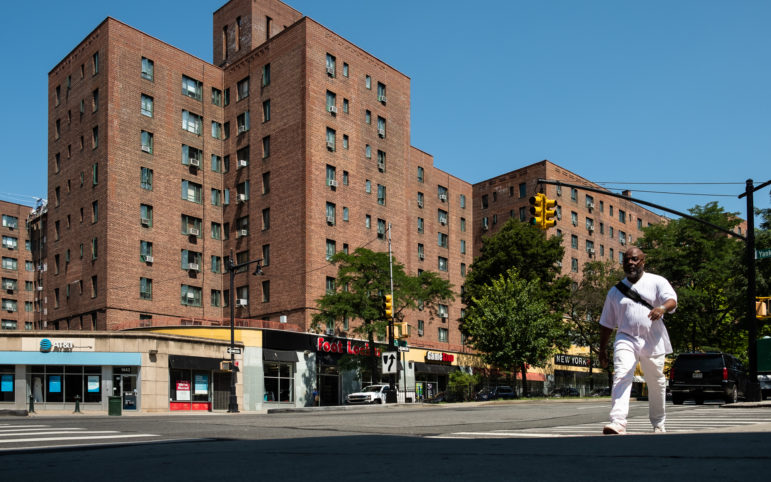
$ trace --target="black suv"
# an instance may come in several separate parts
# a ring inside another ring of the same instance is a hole
[[[481,401],[493,400],[500,399],[513,399],[517,398],[516,393],[512,387],[508,386],[497,386],[490,388],[486,388],[480,391],[476,396],[476,400]]]
[[[669,381],[673,404],[682,404],[687,399],[694,399],[696,404],[703,404],[705,399],[722,399],[727,403],[735,403],[739,397],[744,397],[747,381],[747,375],[744,367],[735,357],[729,354],[717,352],[708,353],[686,353],[678,355],[670,370]]]

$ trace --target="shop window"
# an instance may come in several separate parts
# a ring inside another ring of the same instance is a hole
[[[294,386],[294,364],[282,362],[265,362],[264,369],[264,402],[293,403],[295,399]]]

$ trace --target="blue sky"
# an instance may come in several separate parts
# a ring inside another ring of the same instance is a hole
[[[771,2],[744,0],[625,1],[621,0],[477,0],[391,0],[378,3],[360,0],[287,0],[287,4],[324,25],[412,78],[411,143],[434,156],[436,166],[468,182],[478,182],[546,158],[595,182],[614,182],[606,187],[631,189],[635,196],[682,211],[715,200],[728,210],[746,216],[746,203],[736,198],[750,177],[757,185],[771,178],[771,29]],[[211,15],[225,0],[148,1],[71,0],[65,4],[48,0],[37,3],[32,11],[24,1],[7,3],[0,21],[0,46],[5,67],[0,83],[6,96],[0,122],[4,151],[0,174],[0,199],[33,204],[33,197],[46,195],[47,73],[108,15],[203,59],[211,61]],[[756,206],[769,208],[769,187],[756,193]],[[664,194],[644,191],[703,193],[708,195]],[[674,183],[733,183],[679,185]]]

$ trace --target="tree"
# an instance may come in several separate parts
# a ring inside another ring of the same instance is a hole
[[[756,292],[757,296],[771,296],[771,258],[756,259],[756,268],[757,272],[756,281]],[[762,220],[756,232],[756,249],[761,249],[766,250],[771,249],[771,208],[765,209],[756,209],[756,214],[760,215]],[[771,336],[771,323],[766,323],[765,326],[759,326],[758,336]]]
[[[479,351],[484,362],[508,370],[515,371],[520,370],[522,374],[522,392],[525,397],[528,393],[526,379],[527,365],[543,366],[559,348],[567,343],[567,327],[559,313],[555,313],[543,295],[543,285],[537,278],[527,279],[522,278],[515,269],[510,269],[489,284],[481,286],[477,291],[478,296],[473,297],[464,320],[464,329],[468,336],[468,344]]]
[[[484,286],[513,268],[517,270],[518,276],[524,279],[536,279],[541,281],[542,294],[556,312],[560,310],[569,293],[570,278],[561,275],[560,263],[564,254],[561,236],[546,237],[546,233],[528,224],[511,218],[507,221],[496,234],[484,238],[480,254],[471,266],[464,285],[465,289],[464,302],[470,306],[472,298],[479,295]]]
[[[653,225],[644,229],[644,236],[637,240],[637,244],[646,254],[646,271],[657,273],[668,279],[678,294],[678,310],[666,318],[668,331],[675,351],[689,351],[709,346],[736,353],[746,353],[746,334],[738,320],[743,317],[746,282],[742,260],[744,245],[741,241],[700,223],[686,219],[675,219],[666,224]],[[712,202],[702,206],[697,206],[689,210],[691,215],[730,230],[740,223],[737,213],[727,213],[717,203]]]
[[[576,345],[589,347],[590,355],[590,377],[593,369],[593,362],[599,354],[599,342],[600,338],[599,321],[608,291],[620,280],[624,277],[623,271],[612,261],[591,261],[584,264],[582,280],[572,289],[567,304],[567,311],[571,321],[571,342]],[[611,367],[609,365],[607,371],[610,382]],[[590,378],[590,386],[593,389],[593,379]]]
[[[351,254],[339,251],[331,258],[331,262],[339,266],[334,290],[329,291],[316,301],[319,312],[313,315],[313,328],[318,329],[323,322],[329,327],[346,319],[362,321],[350,330],[367,338],[371,347],[374,347],[374,334],[386,334],[388,323],[384,315],[383,295],[391,291],[389,259],[388,253],[375,252],[365,248],[358,248]],[[405,273],[403,265],[393,260],[393,304],[395,322],[403,320],[406,313],[421,306],[434,316],[438,302],[445,300],[454,300],[452,285],[433,272],[425,271],[417,276],[411,276]],[[374,350],[370,350],[370,369],[374,380],[378,370]]]

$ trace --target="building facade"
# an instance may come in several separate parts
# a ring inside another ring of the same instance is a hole
[[[0,330],[30,330],[34,328],[34,306],[37,286],[35,277],[36,267],[32,258],[32,243],[28,234],[27,225],[27,218],[32,208],[28,206],[2,201],[0,201],[0,215],[2,219],[0,226],[0,236],[2,236],[0,273],[2,278],[0,286],[1,300]]]

